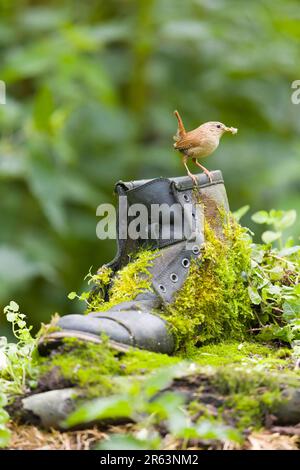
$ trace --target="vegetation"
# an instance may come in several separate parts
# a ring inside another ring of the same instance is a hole
[[[18,343],[1,343],[2,364],[0,373],[1,401],[3,409],[1,415],[2,447],[9,443],[8,416],[3,407],[11,404],[18,395],[72,386],[78,390],[77,409],[61,424],[66,428],[100,419],[128,420],[135,423],[131,433],[126,435],[113,434],[108,442],[99,444],[101,448],[113,448],[119,446],[134,448],[163,448],[167,434],[180,449],[195,441],[201,447],[227,441],[238,447],[244,442],[248,433],[263,426],[267,418],[283,409],[285,414],[286,392],[291,394],[300,387],[300,375],[295,366],[299,358],[299,279],[300,247],[283,234],[295,220],[294,211],[261,211],[252,216],[256,222],[272,225],[273,229],[262,233],[263,244],[254,244],[248,231],[236,222],[247,209],[243,208],[225,221],[222,234],[218,238],[207,224],[206,229],[207,241],[203,255],[203,262],[194,264],[184,285],[171,307],[165,313],[174,331],[180,330],[177,353],[174,357],[143,351],[131,350],[124,354],[110,349],[104,337],[102,344],[85,344],[69,338],[46,358],[40,357],[35,350],[36,344],[16,303],[12,301],[5,309],[6,318],[11,324]],[[150,279],[147,269],[157,254],[143,250],[114,279],[106,269],[87,277],[98,283],[97,297],[92,297],[92,302],[99,301],[97,308],[105,309],[118,301],[128,300],[128,285],[133,293],[149,288]],[[107,303],[101,295],[101,288],[110,290]],[[185,400],[184,388],[198,398]],[[82,293],[79,297],[90,306],[87,294]],[[206,406],[207,394],[215,405]],[[205,286],[209,286],[207,295],[200,296]],[[200,298],[201,312],[194,298]],[[215,279],[215,286],[208,282]],[[72,291],[71,298],[78,296]],[[178,379],[182,385],[177,389]]]
[[[253,211],[263,208],[299,209],[298,182],[299,142],[299,106],[291,104],[291,83],[299,77],[298,63],[300,43],[298,29],[298,0],[259,0],[247,2],[247,12],[241,0],[121,0],[89,2],[74,0],[16,0],[12,2],[0,0],[0,79],[6,82],[6,105],[0,105],[0,208],[1,214],[0,241],[0,303],[3,307],[13,298],[20,303],[35,331],[56,312],[81,311],[81,302],[69,303],[65,292],[84,290],[82,276],[92,265],[94,271],[114,256],[115,242],[110,240],[98,241],[95,234],[97,204],[113,202],[113,186],[116,181],[179,175],[185,174],[180,159],[172,148],[172,139],[176,126],[172,113],[176,107],[181,111],[186,127],[190,129],[207,120],[219,120],[240,129],[234,140],[225,136],[220,147],[207,162],[208,169],[222,169],[232,210],[249,203]],[[9,328],[2,318],[1,330],[9,334]],[[299,234],[299,220],[290,233]],[[246,225],[253,229],[252,220],[246,214]]]

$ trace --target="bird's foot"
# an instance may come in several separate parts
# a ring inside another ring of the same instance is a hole
[[[211,172],[207,170],[204,170],[204,172],[207,176],[209,179],[210,183],[212,183],[212,179]]]
[[[189,172],[188,175],[192,180],[195,186],[198,186],[198,180],[196,176]]]

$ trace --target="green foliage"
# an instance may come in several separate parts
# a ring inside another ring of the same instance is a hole
[[[182,363],[172,367],[163,369],[142,382],[136,382],[128,393],[104,398],[100,398],[82,405],[67,418],[65,425],[67,427],[99,419],[116,418],[129,418],[138,423],[138,432],[133,436],[129,434],[125,441],[121,441],[123,446],[130,446],[134,445],[136,449],[146,446],[152,448],[160,448],[162,441],[155,427],[159,424],[165,426],[174,438],[182,439],[183,443],[190,438],[208,440],[213,440],[241,442],[241,435],[234,429],[219,422],[212,422],[207,419],[199,419],[194,423],[185,408],[183,395],[170,391],[161,391],[171,384],[173,378],[181,374],[186,365]],[[115,436],[98,448],[109,449],[115,448],[116,442],[120,442],[119,436]]]
[[[6,425],[9,420],[9,416],[4,408],[7,404],[8,398],[16,394],[20,394],[25,392],[34,374],[32,364],[33,354],[36,342],[32,337],[30,331],[32,327],[27,327],[24,314],[19,311],[19,306],[16,302],[12,301],[4,309],[4,313],[6,317],[6,321],[11,324],[12,330],[17,343],[8,343],[7,338],[3,336],[0,337],[0,448],[4,447],[8,444],[10,436],[10,432]],[[33,381],[30,383],[33,385]]]
[[[286,211],[280,210],[276,210],[278,211],[272,209],[269,213],[266,211],[259,211],[252,215],[252,220],[259,224],[264,224],[272,226],[275,229],[266,231],[262,234],[262,239],[265,244],[270,244],[276,240],[280,240],[279,241],[280,246],[282,246],[282,232],[294,224],[296,220],[297,215],[295,210]]]
[[[4,309],[7,322],[11,324],[13,334],[17,342],[18,343],[9,343],[6,337],[0,337],[0,349],[3,365],[0,370],[0,383],[1,389],[8,393],[20,393],[25,392],[27,384],[25,380],[29,380],[32,374],[32,369],[31,365],[32,361],[32,356],[36,345],[36,341],[30,334],[31,327],[27,327],[25,319],[27,317],[19,311],[19,306],[16,302],[12,301]]]
[[[1,1],[0,5],[0,79],[6,82],[7,104],[0,107],[0,205],[1,217],[0,240],[0,300],[3,306],[12,298],[22,299],[23,310],[30,314],[30,323],[39,328],[40,321],[48,321],[53,311],[68,312],[71,306],[64,293],[83,290],[82,276],[92,264],[96,268],[112,258],[115,250],[114,241],[98,241],[95,235],[96,220],[95,211],[98,204],[112,201],[114,181],[180,175],[186,173],[172,147],[172,138],[176,125],[172,112],[176,107],[180,110],[188,130],[207,120],[219,120],[239,128],[237,139],[224,137],[220,147],[207,163],[208,168],[222,168],[233,211],[244,204],[250,204],[253,209],[277,207],[299,210],[298,183],[299,149],[299,107],[291,103],[291,82],[299,78],[298,63],[300,44],[298,25],[298,0],[266,0],[247,2],[247,16],[241,0],[176,0],[75,2],[67,0]],[[71,307],[78,312],[81,303],[73,303]],[[247,226],[252,223],[246,215]]]
[[[259,336],[261,340],[277,339],[292,344],[294,340],[300,340],[300,286],[299,282],[300,276],[300,245],[294,245],[292,237],[285,240],[282,233],[296,221],[295,211],[277,211],[273,210],[269,213],[262,210],[251,217],[258,223],[267,224],[274,227],[274,231],[267,231],[262,234],[263,241],[268,242],[263,245],[256,244],[252,246],[251,269],[249,276],[249,293],[259,325]],[[277,247],[271,244],[276,241]]]
[[[290,371],[299,358],[300,330],[300,292],[299,287],[300,249],[285,232],[295,221],[294,211],[274,211],[268,212],[261,211],[253,216],[257,222],[271,225],[278,237],[271,243],[255,244],[246,230],[230,217],[225,221],[222,234],[217,236],[207,223],[205,230],[206,242],[202,263],[193,264],[186,282],[168,313],[173,328],[177,328],[180,347],[175,357],[135,350],[122,354],[110,349],[105,337],[100,345],[82,343],[71,338],[46,358],[39,358],[35,351],[36,341],[31,335],[31,327],[27,327],[24,314],[20,313],[18,304],[12,300],[4,310],[6,321],[10,324],[17,343],[10,343],[2,336],[0,344],[0,446],[7,446],[10,431],[5,427],[9,418],[4,408],[8,399],[36,388],[42,379],[47,384],[47,375],[50,389],[54,369],[59,373],[55,377],[80,388],[85,398],[99,397],[83,404],[65,421],[67,427],[97,419],[129,418],[137,423],[136,432],[125,437],[115,436],[99,447],[108,449],[120,445],[126,448],[162,448],[163,441],[157,425],[163,426],[184,448],[189,439],[242,442],[239,431],[261,426],[266,413],[271,413],[282,401],[282,386],[299,386],[299,373]],[[99,297],[92,298],[100,310],[130,299],[152,284],[148,269],[157,254],[148,250],[137,254],[127,266],[112,279],[110,270],[104,268],[94,275],[88,274],[88,282],[97,284]],[[209,374],[214,369],[212,386],[225,397],[217,418],[203,409],[201,403],[186,406],[183,396],[170,388],[174,378],[190,373]],[[257,341],[278,341],[294,347],[290,350],[252,342],[232,342],[232,338],[245,338],[248,333]],[[228,341],[199,347],[199,342],[210,342],[224,338]],[[273,373],[284,370],[281,383]],[[104,292],[108,288],[110,296],[109,302],[104,302]],[[242,217],[246,212],[245,208],[237,213],[236,218]],[[92,302],[85,292],[81,300]],[[69,297],[78,297],[73,291]],[[174,309],[181,295],[181,302]],[[196,329],[201,324],[200,334]],[[83,401],[79,393],[78,402]],[[193,418],[197,410],[198,419]],[[234,428],[226,423],[234,423]],[[190,362],[183,361],[184,356]]]

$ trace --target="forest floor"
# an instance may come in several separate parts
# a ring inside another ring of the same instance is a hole
[[[128,393],[127,400],[122,406],[131,406],[142,397],[141,410],[138,419],[123,419],[120,414],[115,418],[112,410],[96,426],[91,415],[86,421],[81,414],[78,422],[85,429],[44,429],[33,420],[32,424],[25,419],[12,418],[8,426],[11,432],[9,449],[64,450],[89,450],[109,441],[114,436],[138,436],[146,425],[158,433],[160,441],[158,448],[166,450],[193,449],[233,450],[237,449],[258,450],[300,450],[300,427],[297,401],[280,411],[283,402],[281,397],[289,389],[300,391],[300,374],[289,349],[260,344],[252,341],[239,343],[234,341],[201,347],[194,351],[194,357],[187,361],[180,357],[174,357],[143,351],[132,351],[123,355],[107,350],[105,346],[66,345],[67,350],[56,351],[52,356],[40,359],[40,363],[36,370],[39,376],[36,389],[31,393],[38,393],[53,389],[80,385],[90,404],[94,400],[105,400],[106,396],[112,393],[118,394],[127,382],[138,380],[135,386],[142,387],[137,391]],[[165,423],[171,420],[167,413],[176,414],[177,408],[183,407],[193,423],[211,420],[212,426],[221,424],[238,431],[243,438],[239,441],[226,436],[192,437],[185,439]],[[152,423],[148,408],[150,403],[167,393],[168,404],[161,401],[157,412],[163,414]],[[149,398],[143,384],[152,376],[156,381],[154,392]],[[168,403],[178,399],[178,395],[185,397],[185,403],[174,404],[173,410]],[[170,368],[176,369],[170,380],[160,378],[169,374]],[[113,364],[115,376],[107,375],[108,369]],[[98,379],[103,372],[106,378]],[[113,389],[108,389],[114,381]]]

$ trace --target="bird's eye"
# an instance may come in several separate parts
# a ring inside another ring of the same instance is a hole
[[[216,127],[220,129],[221,127],[221,125],[219,123]]]

